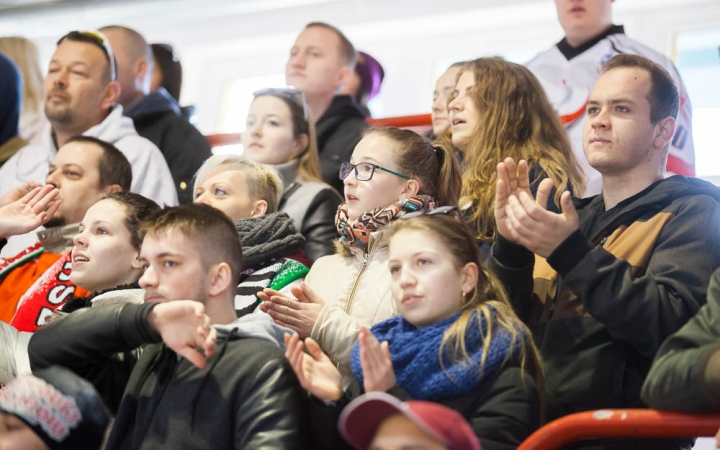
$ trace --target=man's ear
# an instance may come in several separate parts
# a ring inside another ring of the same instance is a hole
[[[102,190],[107,194],[118,192],[122,192],[124,190],[123,189],[120,185],[116,184],[112,184],[112,185],[107,186]]]
[[[251,212],[250,217],[255,217],[262,216],[266,213],[268,208],[268,204],[266,200],[257,200],[254,204],[253,208]]]
[[[135,269],[142,269],[143,265],[142,264],[139,260],[140,255],[139,252],[135,255],[135,257],[131,263],[131,267]]]
[[[209,279],[208,294],[214,297],[219,295],[226,291],[229,288],[232,281],[232,271],[230,267],[227,263],[223,262],[212,267],[208,275]]]
[[[137,60],[134,65],[134,73],[136,89],[139,88],[146,96],[151,90],[152,73],[149,73],[150,65],[146,57],[142,57]]]
[[[338,83],[337,90],[340,91],[343,87],[348,85],[352,80],[353,75],[355,71],[348,66],[343,66],[340,70],[338,78]]]
[[[676,120],[671,117],[667,117],[659,121],[656,125],[656,133],[655,137],[653,141],[653,146],[657,148],[664,148],[671,143],[676,129]]]
[[[101,100],[100,109],[106,110],[112,107],[116,102],[119,97],[121,88],[119,82],[115,81],[111,81],[106,85],[104,90],[104,94]]]

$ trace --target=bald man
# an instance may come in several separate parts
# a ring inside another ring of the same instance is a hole
[[[153,142],[161,151],[165,158],[172,174],[180,203],[192,203],[192,178],[204,161],[211,156],[211,149],[208,141],[198,130],[183,118],[177,101],[162,87],[150,92],[154,61],[152,50],[142,35],[132,29],[120,26],[107,26],[100,29],[112,44],[117,62],[117,78],[121,88],[118,102],[123,106],[125,115],[132,119],[138,134]]]

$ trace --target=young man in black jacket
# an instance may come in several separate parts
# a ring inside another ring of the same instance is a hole
[[[236,319],[233,301],[242,261],[240,240],[233,224],[223,213],[209,206],[196,204],[165,209],[147,222],[139,262],[146,268],[140,284],[145,294],[145,304],[117,304],[85,309],[56,320],[34,335],[28,348],[33,369],[55,364],[67,367],[92,382],[109,406],[118,405],[107,448],[158,449],[296,449],[307,449],[306,398],[280,346],[284,329],[277,326],[264,313],[252,314]],[[121,360],[114,355],[142,347],[139,360]]]
[[[319,153],[322,179],[342,194],[344,190],[343,182],[339,177],[339,169],[341,164],[348,161],[356,145],[360,141],[362,130],[369,126],[365,121],[367,114],[356,102],[352,96],[338,94],[341,88],[351,82],[357,60],[357,53],[353,45],[341,31],[334,26],[321,22],[313,22],[307,25],[297,38],[291,50],[286,66],[286,82],[304,92],[312,120],[315,120],[317,144]]]
[[[124,107],[124,115],[132,119],[138,134],[149,140],[159,148],[165,158],[172,175],[180,204],[192,203],[193,198],[192,191],[193,177],[205,160],[212,156],[210,143],[196,128],[183,117],[178,102],[162,87],[150,92],[154,61],[153,52],[143,36],[134,30],[120,26],[106,26],[100,30],[106,35],[114,50],[117,61],[117,79],[121,86],[118,102]]]
[[[704,181],[677,176],[664,179],[665,164],[674,133],[679,104],[677,87],[666,70],[644,57],[623,54],[610,59],[589,98],[583,136],[584,150],[590,164],[602,174],[603,194],[573,203],[568,192],[561,194],[562,213],[556,214],[545,210],[552,183],[544,179],[534,200],[530,194],[526,163],[521,161],[517,177],[512,159],[498,165],[498,183],[495,212],[498,233],[489,263],[508,289],[516,312],[532,329],[545,364],[547,419],[551,420],[576,412],[595,409],[644,407],[639,392],[653,358],[664,339],[688,321],[706,301],[706,292],[712,271],[720,264],[720,190]],[[607,448],[686,448],[682,442],[626,442],[599,443]]]

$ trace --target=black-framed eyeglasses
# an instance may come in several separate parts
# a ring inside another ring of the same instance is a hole
[[[459,218],[459,210],[458,206],[454,205],[448,205],[444,206],[441,206],[428,211],[416,211],[403,214],[399,219],[411,219],[411,218],[425,215],[429,216],[441,214],[446,214],[453,213],[456,218]]]
[[[359,181],[367,181],[371,180],[376,169],[390,173],[406,180],[410,179],[410,177],[393,171],[375,164],[367,162],[363,162],[356,164],[352,164],[348,162],[343,162],[340,167],[339,178],[343,180],[354,170],[356,179]]]
[[[298,104],[302,106],[304,119],[307,122],[309,117],[308,108],[305,95],[302,90],[289,86],[290,87],[278,88],[267,88],[256,91],[252,94],[254,99],[261,96],[268,95],[284,97],[296,102]]]
[[[72,31],[58,40],[57,44],[58,46],[67,40],[85,42],[93,44],[99,47],[105,54],[108,59],[110,67],[110,77],[112,81],[116,81],[117,77],[116,62],[112,48],[106,36],[99,31],[81,30]]]

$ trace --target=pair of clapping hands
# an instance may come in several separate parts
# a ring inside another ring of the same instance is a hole
[[[506,240],[523,246],[537,255],[546,258],[563,242],[578,229],[578,214],[572,202],[570,192],[566,191],[562,193],[560,204],[562,212],[558,214],[547,210],[547,204],[554,184],[550,178],[543,179],[538,186],[536,198],[531,194],[528,166],[526,161],[522,160],[516,165],[512,158],[507,158],[497,166],[498,176],[494,211],[497,231]]]

